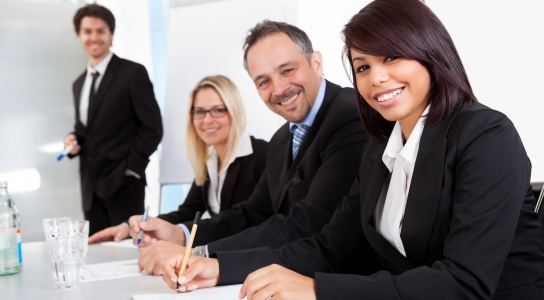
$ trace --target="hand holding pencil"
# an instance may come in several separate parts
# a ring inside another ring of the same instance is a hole
[[[163,279],[168,286],[172,289],[181,292],[186,292],[194,290],[198,288],[203,288],[216,286],[219,282],[219,264],[217,258],[207,258],[199,256],[190,255],[188,260],[187,267],[183,273],[178,277],[184,257],[185,257],[184,253],[179,253],[163,262],[162,266],[163,274]]]
[[[195,218],[189,239],[188,245],[183,254],[179,253],[164,262],[162,266],[163,273],[163,279],[169,286],[171,288],[181,292],[191,291],[196,289],[199,287],[209,287],[217,285],[219,281],[219,265],[216,259],[205,258],[198,256],[192,256],[191,253],[193,241],[198,227],[198,222],[200,218],[200,213],[198,212]],[[189,269],[185,269],[188,265]],[[176,270],[179,270],[176,275]]]

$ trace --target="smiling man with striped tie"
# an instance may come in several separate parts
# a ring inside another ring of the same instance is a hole
[[[244,46],[244,64],[262,99],[269,109],[285,118],[288,122],[276,132],[270,141],[265,172],[248,200],[226,211],[200,222],[199,231],[195,238],[193,254],[206,256],[216,251],[249,249],[266,246],[276,248],[286,243],[318,233],[331,217],[344,195],[348,193],[360,162],[360,156],[368,138],[360,122],[353,89],[340,87],[324,79],[321,53],[313,50],[308,36],[297,27],[281,22],[264,21],[251,29]],[[178,223],[175,212],[150,219],[145,223],[140,223],[141,215],[130,218],[131,234],[134,238],[140,229],[145,230],[139,263],[140,267],[150,273],[161,274],[161,262],[167,258],[184,252],[189,224],[172,225]]]

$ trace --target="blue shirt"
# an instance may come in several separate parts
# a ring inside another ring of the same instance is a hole
[[[312,126],[316,116],[323,102],[325,93],[326,86],[326,82],[324,78],[323,78],[317,95],[314,104],[309,113],[303,121],[302,123],[294,123],[290,122],[290,130],[294,135],[294,132],[299,126],[304,125],[310,127]]]

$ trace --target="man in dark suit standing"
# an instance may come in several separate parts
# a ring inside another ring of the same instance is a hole
[[[156,149],[162,137],[162,122],[159,107],[154,97],[153,88],[145,68],[141,65],[118,57],[110,51],[115,29],[115,20],[113,14],[103,6],[93,4],[80,8],[74,17],[74,24],[77,37],[89,55],[87,69],[73,84],[76,120],[74,132],[67,135],[64,141],[65,147],[73,145],[68,157],[80,156],[80,168],[82,199],[85,219],[90,221],[90,235],[111,225],[117,225],[135,214],[140,214],[144,211],[145,185],[145,170],[148,163],[148,158]]]
[[[353,89],[341,87],[324,79],[321,53],[313,50],[308,36],[299,28],[285,23],[265,21],[252,28],[246,40],[244,60],[246,68],[262,99],[268,108],[288,121],[271,138],[268,150],[266,170],[248,200],[207,220],[201,220],[194,242],[196,247],[193,254],[202,255],[216,251],[247,249],[266,246],[276,248],[286,243],[320,232],[322,227],[328,222],[342,198],[348,192],[360,162],[360,156],[368,138],[360,122]],[[136,235],[140,227],[145,231],[143,245],[152,243],[153,239],[166,241],[141,249],[140,266],[150,273],[161,274],[160,261],[171,253],[183,253],[182,247],[188,236],[187,224],[173,225],[161,219],[151,218],[146,223],[140,223],[141,215],[130,218],[131,235]]]

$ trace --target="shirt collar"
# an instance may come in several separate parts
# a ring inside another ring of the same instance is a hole
[[[247,132],[243,132],[238,142],[237,148],[235,154],[231,158],[223,172],[227,170],[230,165],[236,158],[250,155],[253,153],[251,141],[250,136]],[[207,160],[207,168],[209,173],[215,174],[218,168],[217,163],[218,163],[217,154],[213,147],[209,147],[209,156]]]
[[[289,122],[290,130],[293,134],[296,129],[297,128],[302,125],[307,125],[305,126],[311,127],[312,126],[316,116],[323,102],[325,93],[326,86],[326,82],[324,78],[322,78],[322,81],[320,85],[319,90],[314,103],[309,113],[303,121],[302,123],[295,123]]]
[[[400,157],[403,163],[405,169],[409,166],[411,166],[413,170],[417,156],[420,141],[424,126],[424,122],[430,109],[430,105],[428,105],[412,131],[409,138],[403,146],[403,134],[399,122],[397,121],[392,132],[382,158],[382,160],[391,173],[395,162],[395,159]]]
[[[113,52],[110,51],[107,56],[103,59],[93,68],[90,63],[89,61],[87,64],[87,74],[91,74],[98,71],[101,76],[104,75],[104,74],[109,63],[113,55]]]

